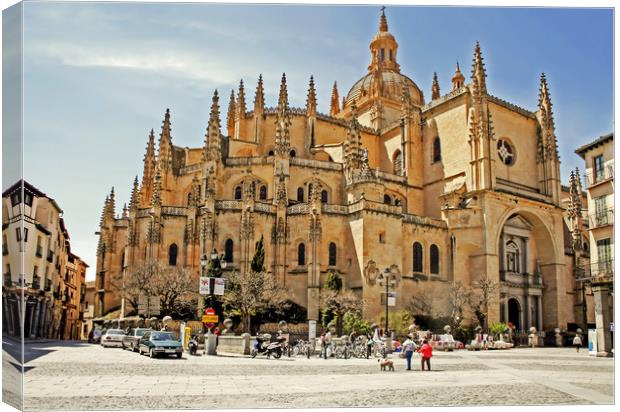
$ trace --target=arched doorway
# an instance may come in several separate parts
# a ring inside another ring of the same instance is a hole
[[[517,299],[511,297],[508,301],[508,322],[513,324],[515,330],[521,330],[520,313],[521,312],[520,305]]]

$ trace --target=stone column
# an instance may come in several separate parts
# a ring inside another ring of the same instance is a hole
[[[538,296],[536,299],[537,313],[537,324],[536,326],[537,330],[543,330],[542,309],[542,296]]]
[[[611,342],[610,324],[611,316],[608,302],[609,292],[609,284],[596,284],[592,283],[592,289],[594,296],[594,301],[597,341],[597,356],[605,357],[612,356],[611,349],[612,340]]]

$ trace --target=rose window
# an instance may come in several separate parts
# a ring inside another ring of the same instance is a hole
[[[510,143],[509,144],[506,140],[500,139],[497,145],[498,155],[500,159],[504,164],[509,165],[514,164],[514,160],[515,156],[514,150]]]

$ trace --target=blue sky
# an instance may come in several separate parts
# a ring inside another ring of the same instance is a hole
[[[263,73],[267,106],[275,106],[281,73],[287,74],[291,106],[304,107],[309,76],[314,74],[320,111],[327,112],[332,83],[337,80],[341,96],[365,73],[369,60],[368,43],[378,29],[379,6],[299,6],[103,3],[25,3],[24,16],[24,166],[26,179],[57,200],[64,210],[74,252],[91,264],[89,278],[93,278],[97,227],[103,201],[111,186],[116,188],[118,210],[128,201],[133,177],[142,172],[142,159],[149,129],[159,131],[165,108],[171,109],[173,141],[175,145],[195,147],[203,143],[213,89],[218,88],[224,115],[231,89],[237,89],[240,77],[245,80],[247,105],[251,107],[258,74]],[[480,41],[488,75],[487,82],[489,93],[530,110],[536,109],[540,72],[546,72],[554,105],[556,132],[559,140],[563,182],[567,182],[569,170],[584,163],[573,152],[576,147],[613,130],[613,18],[612,9],[437,7],[387,6],[388,26],[400,44],[398,57],[401,68],[429,97],[433,72],[437,72],[443,93],[447,92],[457,59],[468,82],[474,44]]]

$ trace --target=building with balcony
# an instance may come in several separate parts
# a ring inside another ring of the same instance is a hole
[[[3,192],[2,209],[3,262],[3,326],[5,333],[17,337],[23,335],[25,339],[44,338],[76,339],[80,320],[78,294],[87,265],[78,257],[71,253],[68,232],[66,228],[61,209],[56,201],[27,182],[21,180]],[[72,271],[77,274],[68,276]],[[24,313],[23,320],[19,314]]]
[[[599,354],[606,355],[611,353],[612,345],[610,326],[613,321],[613,290],[614,268],[614,164],[613,133],[600,137],[592,142],[580,147],[574,152],[585,160],[585,169],[588,217],[588,229],[590,249],[590,264],[584,275],[584,279],[590,283],[594,296],[597,337]]]

